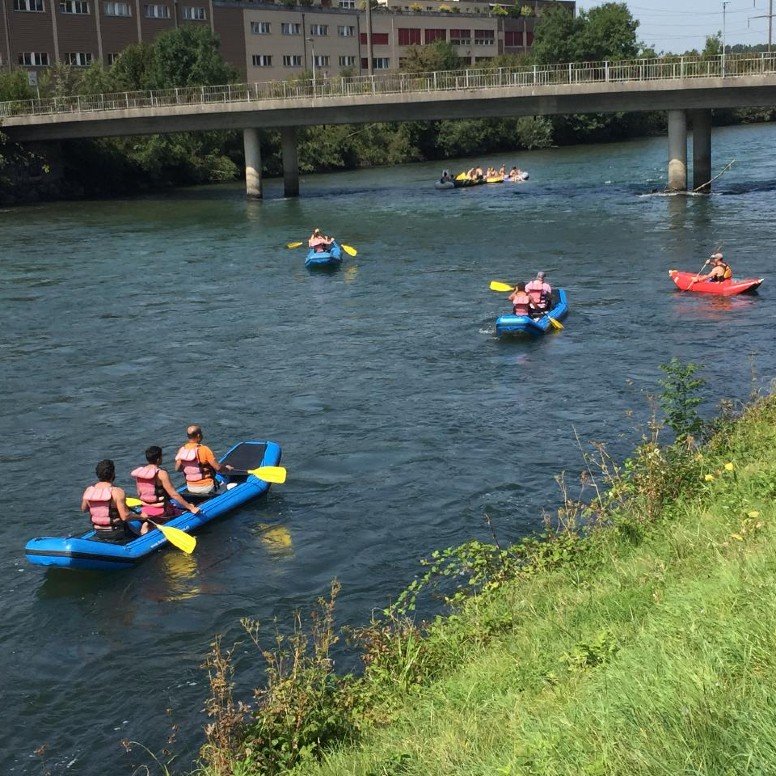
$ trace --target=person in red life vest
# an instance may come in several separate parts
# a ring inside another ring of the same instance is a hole
[[[197,425],[192,425],[187,428],[188,442],[178,450],[175,459],[175,470],[183,472],[189,493],[195,495],[213,495],[217,489],[215,474],[223,469],[228,470],[234,469],[230,464],[221,465],[217,462],[211,449],[202,443],[203,436],[201,427]]]
[[[322,234],[321,230],[319,228],[315,228],[311,236],[308,241],[308,247],[318,252],[323,252],[329,250],[334,241],[334,238]]]
[[[135,537],[128,524],[132,514],[126,505],[126,495],[123,489],[114,486],[115,476],[114,462],[109,459],[103,459],[96,466],[97,483],[86,488],[82,496],[81,511],[88,512],[95,531],[94,539],[117,543],[123,543]]]
[[[546,272],[540,270],[535,278],[526,285],[525,289],[531,298],[533,304],[537,311],[543,314],[549,309],[552,291],[551,285],[545,281]]]
[[[147,464],[133,470],[130,475],[136,480],[138,496],[143,503],[141,510],[141,517],[153,518],[153,522],[163,523],[186,510],[196,514],[200,510],[185,500],[175,489],[167,472],[161,468],[162,458],[162,449],[157,446],[151,446],[145,452]],[[152,527],[150,523],[144,521],[141,530],[141,534],[145,534]],[[170,502],[173,498],[182,509],[175,506]]]
[[[526,287],[524,283],[520,282],[516,286],[515,291],[508,297],[513,305],[513,311],[515,315],[528,316],[535,310],[534,306],[530,296],[526,291]]]
[[[732,278],[733,274],[731,267],[725,262],[722,253],[715,253],[709,258],[713,267],[705,279],[711,282],[721,282]]]

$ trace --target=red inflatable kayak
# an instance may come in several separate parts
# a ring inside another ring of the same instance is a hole
[[[669,275],[680,290],[724,296],[731,296],[754,291],[760,286],[765,278],[731,279],[716,282],[704,281],[703,276],[693,273],[674,270],[669,270]]]

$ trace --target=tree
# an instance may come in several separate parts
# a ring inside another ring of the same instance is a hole
[[[573,14],[563,6],[550,6],[544,10],[536,25],[532,53],[534,61],[538,64],[547,64],[568,62],[575,60],[575,38],[579,30],[580,20],[574,18]]]
[[[418,73],[447,70],[455,70],[460,68],[461,64],[454,47],[449,42],[438,40],[429,45],[409,47],[406,51],[404,61],[401,65],[401,70],[405,72]]]
[[[577,61],[593,61],[636,58],[639,50],[636,34],[639,23],[632,15],[625,3],[610,2],[580,13],[578,30],[575,42]]]
[[[153,47],[154,53],[150,71],[150,88],[165,88],[224,84],[236,80],[235,70],[225,62],[219,51],[219,38],[209,28],[191,25],[185,25],[177,29],[164,33],[157,38]]]
[[[151,88],[154,51],[153,46],[143,43],[137,43],[129,46],[122,51],[111,67],[111,73],[115,80],[117,89],[131,91]]]

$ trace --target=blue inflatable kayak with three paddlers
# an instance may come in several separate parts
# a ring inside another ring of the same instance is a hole
[[[266,493],[271,484],[247,472],[263,466],[277,466],[281,459],[281,448],[277,443],[270,441],[246,441],[234,445],[219,462],[231,465],[234,469],[216,475],[221,485],[218,494],[201,502],[199,497],[181,490],[186,499],[197,504],[200,510],[198,514],[186,512],[167,521],[165,525],[190,533],[220,516],[232,511]],[[81,535],[65,537],[43,537],[31,539],[25,547],[26,558],[34,565],[74,569],[109,570],[130,568],[145,557],[168,543],[161,531],[153,530],[123,544],[109,543],[95,538],[95,530],[90,530]],[[140,521],[130,521],[130,527],[139,532],[141,525]]]
[[[309,268],[329,268],[338,266],[342,260],[342,247],[335,241],[333,241],[328,251],[316,251],[312,248],[309,249],[305,262],[305,266]]]
[[[552,322],[558,322],[566,318],[568,313],[567,295],[565,289],[559,288],[557,292],[557,299],[551,310],[539,317],[535,318],[525,315],[506,314],[498,317],[496,321],[496,331],[499,336],[507,335],[526,334],[535,336],[545,334],[552,328],[562,328]]]

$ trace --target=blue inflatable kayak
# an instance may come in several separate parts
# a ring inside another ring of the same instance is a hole
[[[313,249],[309,249],[305,262],[305,266],[309,268],[324,267],[334,267],[339,265],[342,260],[342,250],[340,245],[336,241],[333,242],[329,251],[317,252]]]
[[[24,549],[29,562],[36,565],[74,569],[109,570],[130,568],[146,556],[168,544],[161,531],[153,530],[124,544],[116,544],[97,540],[93,529],[81,535],[66,537],[43,537],[31,539]],[[227,463],[234,467],[227,475],[216,475],[221,484],[218,495],[198,503],[195,496],[185,495],[196,503],[201,511],[197,514],[186,512],[170,520],[165,524],[190,533],[207,523],[266,493],[271,485],[253,475],[248,475],[246,471],[263,466],[277,466],[281,459],[281,447],[275,442],[247,441],[236,444],[221,458],[221,463]],[[139,532],[141,521],[130,521],[131,528]]]
[[[496,329],[498,336],[520,334],[538,335],[547,333],[552,327],[550,318],[560,321],[566,318],[568,313],[567,295],[564,289],[557,289],[557,301],[553,307],[547,314],[535,319],[529,316],[510,314],[506,314],[497,318]]]

